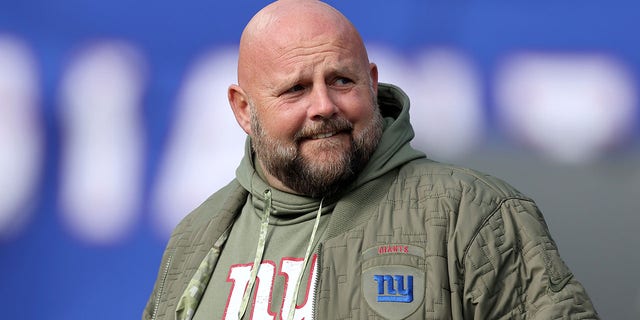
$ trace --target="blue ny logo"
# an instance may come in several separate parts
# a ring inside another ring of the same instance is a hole
[[[377,302],[394,302],[409,303],[413,301],[413,276],[409,275],[407,278],[405,288],[405,280],[403,275],[374,275],[374,279],[377,283],[378,291]],[[386,293],[384,292],[386,287]]]

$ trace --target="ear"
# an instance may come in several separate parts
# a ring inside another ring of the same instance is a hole
[[[375,63],[370,63],[369,68],[370,77],[371,81],[371,85],[373,89],[375,94],[377,95],[378,87],[378,71],[377,67]]]
[[[228,99],[233,112],[236,119],[241,128],[249,135],[252,135],[251,128],[251,113],[249,101],[248,97],[242,88],[238,85],[232,84],[228,89]]]

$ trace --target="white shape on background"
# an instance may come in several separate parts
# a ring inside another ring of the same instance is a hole
[[[42,125],[39,120],[38,102],[40,98],[38,78],[36,64],[29,48],[18,38],[8,34],[0,34],[0,191],[0,238],[6,238],[18,235],[33,214],[33,210],[28,205],[33,202],[33,197],[41,172],[44,154]]]
[[[378,82],[389,83],[398,86],[412,98],[416,94],[415,89],[415,81],[417,78],[414,67],[411,63],[409,57],[404,56],[399,52],[388,46],[381,44],[375,44],[371,45],[367,45],[369,60],[377,65],[378,71]]]
[[[538,149],[552,159],[567,163],[579,163],[593,160],[606,151],[606,148],[616,143],[633,128],[634,120],[634,110],[637,100],[634,89],[634,84],[627,72],[616,60],[609,56],[587,53],[577,54],[521,53],[509,58],[499,72],[496,81],[496,105],[499,116],[509,135],[516,137]]]
[[[417,88],[410,111],[416,134],[415,143],[423,148],[428,155],[450,160],[468,153],[479,143],[484,134],[484,125],[481,82],[471,61],[460,53],[451,49],[442,48],[426,51],[419,55],[415,68],[417,75],[415,83]]]
[[[119,41],[103,41],[84,48],[74,58],[64,74],[60,93],[61,149],[61,171],[60,202],[63,218],[72,233],[83,240],[96,244],[110,244],[120,240],[129,232],[135,223],[141,207],[144,145],[144,134],[140,117],[145,78],[144,62],[139,52],[132,45]]]
[[[176,105],[176,115],[160,166],[157,178],[152,191],[152,207],[155,226],[161,236],[166,237],[181,219],[200,204],[209,196],[234,178],[236,169],[244,153],[245,134],[236,122],[227,99],[227,87],[236,80],[237,48],[215,50],[204,55],[194,63],[183,84]]]
[[[483,136],[484,132],[481,86],[480,80],[471,61],[460,53],[450,48],[431,48],[411,57],[403,57],[386,46],[369,46],[370,60],[378,65],[379,81],[395,84],[405,91],[411,100],[410,112],[412,125],[416,135],[414,142],[417,148],[426,151],[428,155],[440,159],[451,159],[460,157],[473,149]]]

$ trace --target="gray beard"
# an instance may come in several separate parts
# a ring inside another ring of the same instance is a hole
[[[353,181],[362,170],[377,147],[382,135],[383,127],[383,119],[376,103],[371,107],[375,108],[373,119],[361,133],[354,137],[352,129],[351,131],[351,144],[349,149],[339,155],[335,160],[319,166],[301,155],[299,149],[299,137],[304,136],[306,129],[297,134],[293,144],[288,146],[268,136],[264,131],[253,106],[251,106],[251,124],[254,135],[251,140],[253,150],[267,172],[275,177],[286,186],[298,193],[315,198],[330,197],[341,191]],[[345,119],[336,119],[326,120],[319,127],[323,128],[346,129],[351,129],[352,124]]]

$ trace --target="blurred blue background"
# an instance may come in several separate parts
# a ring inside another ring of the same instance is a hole
[[[150,293],[170,230],[186,213],[234,176],[235,167],[242,155],[244,135],[235,122],[226,101],[226,87],[235,81],[236,48],[243,26],[266,1],[176,1],[0,0],[0,245],[0,314],[2,319],[138,319]],[[412,98],[411,115],[417,134],[414,144],[435,159],[472,167],[500,177],[538,201],[564,259],[587,289],[603,319],[640,319],[640,236],[637,231],[640,226],[640,109],[639,102],[640,46],[636,33],[640,26],[640,4],[636,1],[595,2],[575,1],[381,1],[330,1],[359,28],[368,46],[371,59],[379,65],[380,81],[400,84]]]

